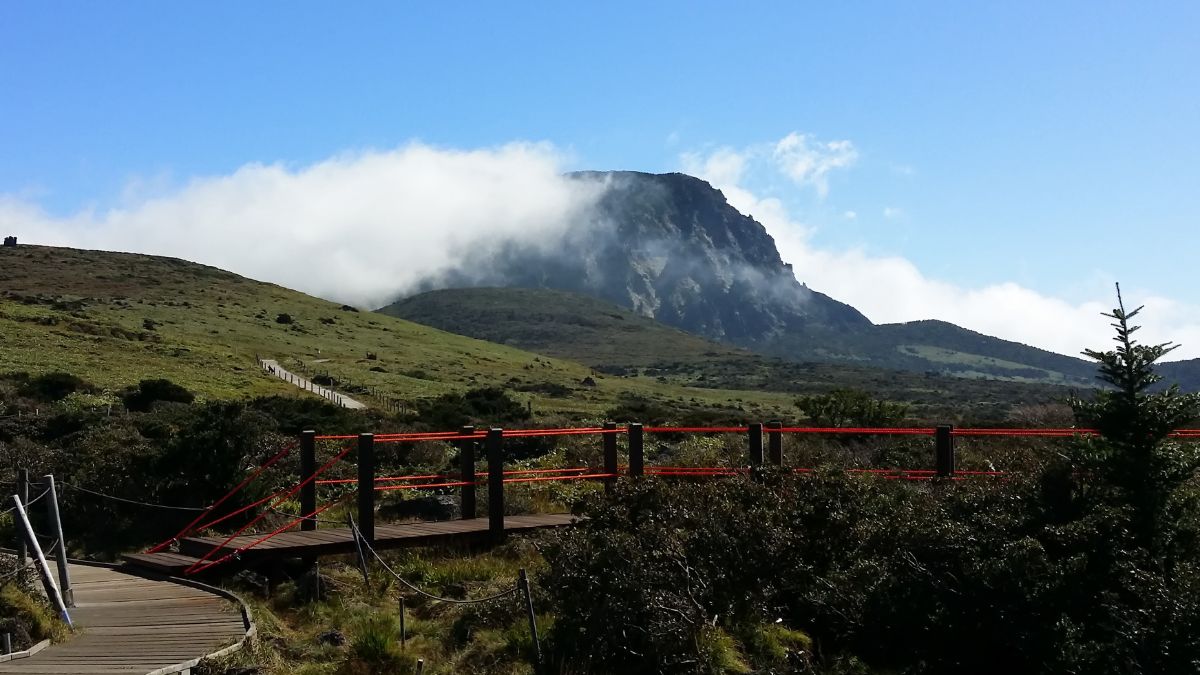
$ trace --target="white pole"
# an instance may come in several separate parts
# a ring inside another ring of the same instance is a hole
[[[23,504],[19,496],[13,494],[12,498],[15,504],[15,512],[24,531],[29,548],[35,555],[36,564],[48,597],[58,609],[69,627],[73,625],[62,597],[51,573],[43,552],[29,520]]]

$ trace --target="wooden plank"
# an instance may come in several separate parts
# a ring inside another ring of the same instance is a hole
[[[118,673],[145,673],[193,661],[244,639],[246,631],[241,616],[230,602],[208,591],[165,581],[147,579],[122,573],[114,569],[72,565],[72,577],[79,580],[75,593],[79,607],[73,610],[72,617],[86,631],[64,643],[52,646],[29,658],[0,664],[0,673],[20,673],[26,675],[108,675]]]

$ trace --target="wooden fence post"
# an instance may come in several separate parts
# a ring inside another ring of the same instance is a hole
[[[29,501],[29,473],[28,469],[22,468],[17,469],[17,478],[15,495],[20,498],[21,502],[25,503]],[[29,557],[29,550],[23,533],[17,527],[15,547],[17,552],[18,564],[23,567],[28,563]]]
[[[312,430],[306,430],[301,432],[300,443],[300,480],[304,481],[313,476],[317,468],[316,463],[315,442],[316,432]],[[306,516],[316,511],[316,479],[304,484],[300,491],[300,514]],[[316,522],[307,518],[300,523],[300,531],[309,531],[316,530]]]
[[[644,435],[642,423],[630,423],[628,426],[628,436],[629,458],[628,475],[633,476],[644,476]]]
[[[374,435],[370,433],[360,433],[358,440],[358,493],[357,497],[358,513],[358,529],[369,546],[375,545],[374,528],[375,474],[374,449]]]
[[[938,425],[935,431],[935,450],[936,470],[938,477],[952,477],[955,472],[955,451],[952,425]]]
[[[609,433],[602,434],[603,459],[604,463],[604,473],[616,475],[618,471],[617,440],[615,431],[618,426],[612,422],[606,422],[603,426],[604,430]],[[605,490],[610,491],[615,487],[616,481],[616,477],[604,479]]]
[[[762,466],[764,453],[763,442],[763,424],[759,423],[754,423],[749,425],[748,430],[749,452],[749,457],[750,465],[755,468]]]
[[[783,424],[779,421],[772,421],[767,423],[768,435],[768,456],[770,464],[776,467],[783,467],[782,434],[781,429]]]
[[[73,589],[71,583],[65,539],[62,527],[56,488],[53,475],[48,474],[42,478],[48,492],[45,497],[47,501],[46,512],[52,534],[57,540],[55,555],[59,584],[63,600],[67,607],[74,607]]]
[[[466,520],[476,518],[477,501],[476,476],[476,441],[469,439],[459,440],[460,458],[460,482],[466,483],[461,487],[460,510],[460,518]],[[461,435],[473,435],[475,431],[475,426],[464,426],[461,430]]]
[[[493,543],[498,543],[504,540],[504,515],[503,430],[499,428],[491,428],[488,433],[486,441],[486,447],[488,467],[488,509],[490,537]]]

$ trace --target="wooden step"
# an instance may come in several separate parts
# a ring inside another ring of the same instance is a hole
[[[158,553],[138,553],[121,555],[124,561],[131,566],[178,576],[183,574],[186,570],[199,561],[200,558],[168,552]]]
[[[226,540],[226,536],[206,537],[188,537],[178,540],[179,553],[187,556],[206,557],[210,561],[237,550],[237,545],[243,545],[256,539],[261,535],[250,537],[239,538],[214,552],[212,550]]]

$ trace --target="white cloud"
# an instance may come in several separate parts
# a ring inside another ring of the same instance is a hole
[[[740,152],[728,147],[722,147],[707,154],[699,153],[684,153],[681,157],[683,171],[691,175],[703,177],[714,185],[736,185],[742,181],[744,171],[748,162],[757,154],[752,150]]]
[[[805,185],[814,187],[820,197],[824,198],[829,192],[828,174],[835,169],[849,168],[857,161],[858,153],[853,144],[847,140],[841,140],[825,142],[816,141],[809,135],[792,132],[774,145],[773,158],[778,168],[798,185]]]
[[[858,159],[858,151],[849,140],[817,141],[810,135],[793,132],[774,143],[753,145],[743,149],[723,147],[707,152],[689,152],[681,155],[681,164],[686,173],[703,177],[714,185],[729,186],[740,183],[749,167],[768,166],[781,173],[797,185],[814,189],[821,199],[829,194],[829,176],[834,170],[852,167]]]
[[[891,206],[883,208],[882,214],[885,219],[892,220],[902,217],[904,214],[903,210],[897,207],[889,207]]]
[[[460,264],[463,252],[518,238],[526,245],[551,246],[600,192],[597,185],[562,178],[560,157],[549,145],[517,144],[476,151],[452,151],[414,144],[394,150],[347,154],[302,167],[249,164],[229,175],[198,179],[173,190],[152,189],[150,197],[137,185],[126,192],[121,206],[101,213],[83,212],[62,219],[49,216],[28,200],[0,196],[0,231],[16,233],[26,242],[168,255],[201,262],[338,301],[376,307],[423,278]]]
[[[1009,282],[971,288],[927,276],[904,257],[872,255],[860,249],[832,250],[816,247],[811,240],[812,227],[793,218],[779,199],[759,197],[739,182],[743,176],[754,171],[755,154],[726,148],[718,161],[698,153],[682,157],[682,165],[721,189],[734,207],[760,221],[776,241],[784,260],[793,264],[799,278],[813,288],[856,307],[878,324],[926,319],[945,320],[979,332],[1075,356],[1084,348],[1110,348],[1112,332],[1108,320],[1100,315],[1115,306],[1112,280],[1092,278],[1088,286],[1094,299],[1075,303]],[[1183,346],[1171,354],[1171,359],[1200,357],[1200,306],[1190,305],[1128,285],[1125,291],[1127,303],[1147,306],[1139,321],[1144,327],[1137,337],[1146,343],[1173,341]],[[731,155],[743,157],[738,171],[704,172],[709,166],[729,167]]]
[[[853,220],[857,219],[858,214],[852,210],[848,210],[843,212],[843,218],[849,220]]]

